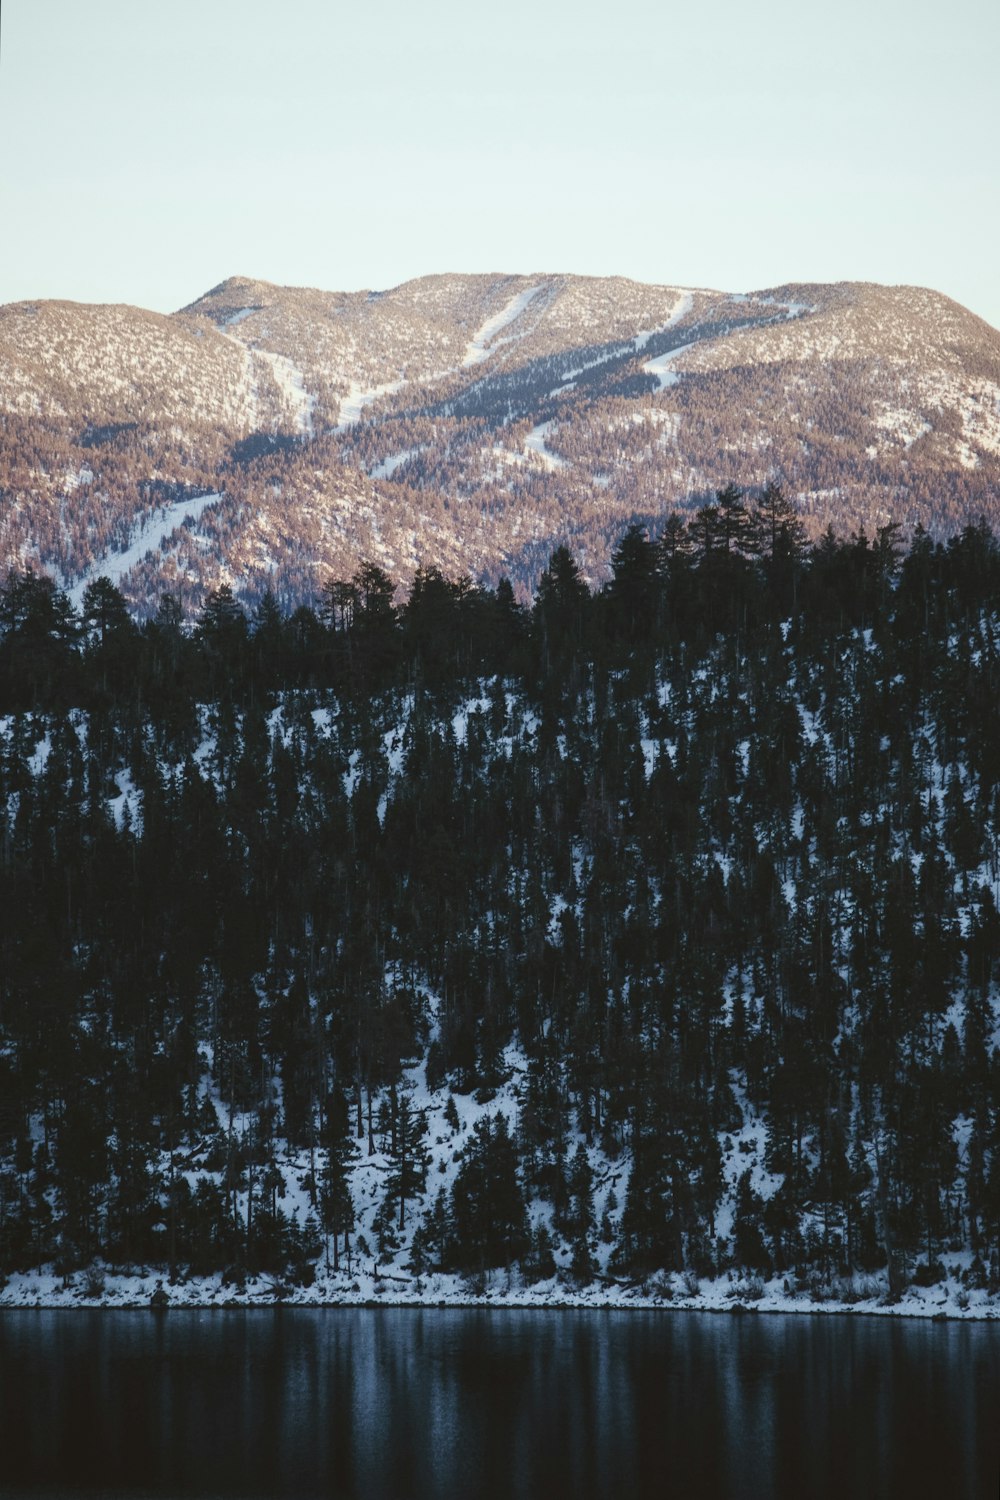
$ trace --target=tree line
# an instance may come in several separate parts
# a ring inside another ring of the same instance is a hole
[[[859,1273],[882,1277],[890,1296],[959,1260],[968,1287],[1000,1288],[1000,1052],[998,546],[985,525],[940,544],[919,532],[905,551],[894,527],[805,546],[779,491],[751,504],[727,490],[653,541],[636,526],[617,542],[610,583],[593,592],[566,547],[551,556],[529,608],[503,582],[493,589],[421,569],[405,601],[375,563],[327,584],[320,607],[284,615],[271,600],[246,613],[230,588],[218,588],[192,623],[169,594],[141,625],[106,579],[89,585],[79,613],[44,576],[11,574],[0,597],[0,1277],[35,1266],[156,1265],[173,1276],[259,1273],[302,1281],[368,1251],[403,1274],[504,1271],[530,1279],[774,1273],[816,1294]]]
[[[398,682],[511,671],[538,681],[579,654],[599,660],[686,642],[700,649],[718,634],[745,636],[787,620],[806,633],[878,627],[889,615],[920,616],[938,628],[981,607],[995,594],[998,566],[996,538],[983,520],[940,543],[918,527],[906,553],[895,522],[841,539],[830,529],[810,547],[794,509],[773,484],[750,502],[732,485],[685,518],[672,514],[654,541],[640,523],[631,524],[612,551],[610,581],[593,591],[567,545],[557,546],[539,576],[532,606],[522,604],[505,577],[493,589],[468,577],[448,578],[435,566],[418,569],[406,597],[381,565],[366,560],[349,579],[329,577],[317,604],[284,611],[269,592],[248,610],[228,583],[211,590],[197,616],[188,619],[178,594],[162,593],[155,614],[138,624],[120,590],[106,577],[88,583],[79,611],[46,573],[12,570],[0,589],[0,709],[138,701],[144,696],[250,696],[293,686],[361,693]]]

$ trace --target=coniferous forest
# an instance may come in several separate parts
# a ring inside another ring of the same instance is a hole
[[[964,1307],[1000,1292],[1000,547],[984,524],[940,544],[919,529],[906,548],[896,527],[805,545],[790,507],[774,488],[751,503],[731,488],[653,540],[635,526],[617,542],[609,582],[592,590],[566,547],[554,551],[528,607],[503,579],[494,590],[421,569],[405,598],[377,563],[326,584],[320,601],[286,616],[269,596],[247,613],[229,587],[216,588],[193,621],[170,594],[141,625],[107,579],[89,585],[79,613],[47,576],[12,572],[0,592],[0,1287],[19,1297],[54,1280],[98,1299],[117,1275],[288,1294],[458,1287],[639,1289],[669,1298],[724,1283],[744,1301],[775,1285],[801,1298],[896,1301],[948,1282]]]

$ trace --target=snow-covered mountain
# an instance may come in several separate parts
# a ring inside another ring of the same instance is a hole
[[[797,285],[739,294],[563,275],[430,276],[384,292],[331,293],[233,277],[171,317],[128,307],[47,302],[0,307],[0,561],[40,563],[71,585],[114,553],[136,558],[124,584],[137,600],[171,587],[196,596],[205,585],[226,580],[257,593],[270,584],[288,599],[311,596],[331,571],[349,574],[367,556],[404,578],[422,563],[494,577],[505,571],[528,586],[556,543],[569,541],[591,578],[599,577],[618,534],[636,518],[655,530],[670,511],[688,509],[728,482],[752,489],[776,479],[795,500],[811,533],[896,521],[947,533],[981,516],[997,522],[1000,467],[1000,333],[935,291],[863,284]],[[177,508],[198,493],[222,495],[194,517]]]

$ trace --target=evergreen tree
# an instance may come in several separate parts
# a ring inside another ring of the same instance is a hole
[[[339,1270],[341,1241],[350,1266],[350,1235],[355,1226],[355,1209],[350,1184],[351,1168],[357,1156],[357,1147],[351,1130],[348,1103],[342,1091],[335,1088],[327,1097],[324,1109],[324,1131],[325,1163],[322,1170],[321,1191],[322,1220],[325,1233],[333,1239],[333,1269]]]
[[[385,1203],[396,1205],[399,1231],[405,1229],[408,1204],[412,1207],[414,1199],[424,1192],[429,1158],[425,1142],[426,1122],[424,1115],[413,1107],[410,1094],[405,1089],[399,1093],[393,1126],[392,1139],[387,1151],[389,1171],[385,1187]]]
[[[529,1232],[522,1188],[518,1179],[516,1153],[505,1115],[482,1116],[462,1152],[462,1160],[453,1185],[451,1215],[454,1233],[449,1261],[458,1269],[474,1271],[503,1265],[509,1266],[526,1252],[529,1244]]]

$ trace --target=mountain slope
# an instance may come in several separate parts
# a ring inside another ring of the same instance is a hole
[[[575,630],[550,587],[534,618],[412,599],[396,644],[370,619],[322,639],[299,620],[264,619],[251,644],[222,611],[190,638],[165,619],[143,632],[120,620],[95,649],[67,650],[57,673],[29,629],[0,649],[0,1305],[46,1298],[136,1297],[136,1277],[171,1277],[171,1299],[196,1302],[287,1292],[332,1302],[385,1289],[437,1301],[496,1291],[532,1300],[651,1298],[712,1306],[844,1306],[1000,1314],[1000,747],[998,549],[979,542],[934,559],[914,548],[895,591],[873,590],[849,627],[814,566],[792,628],[769,607],[712,611],[719,559],[693,570],[687,610],[630,620],[608,597],[578,599]]]
[[[0,307],[0,558],[9,563],[36,561],[71,583],[143,534],[165,536],[125,581],[135,598],[168,586],[192,595],[223,579],[259,594],[269,584],[289,600],[311,596],[331,570],[349,573],[365,555],[404,577],[422,562],[494,577],[504,570],[528,587],[556,542],[569,541],[591,577],[600,576],[617,535],[636,518],[656,530],[670,511],[690,509],[727,482],[753,489],[775,479],[793,497],[809,530],[917,522],[945,534],[982,515],[995,522],[1000,461],[1000,333],[945,297],[924,289],[861,284],[791,285],[747,295],[643,285],[622,279],[538,274],[425,277],[385,292],[331,293],[233,277],[172,317],[134,309],[53,302]],[[196,523],[165,533],[149,516],[198,492],[223,494]]]

